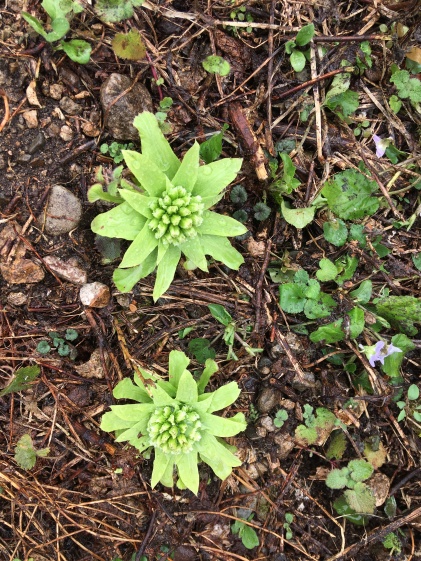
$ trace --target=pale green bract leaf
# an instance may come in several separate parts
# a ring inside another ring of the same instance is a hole
[[[198,396],[197,384],[194,379],[191,373],[186,369],[182,374],[179,380],[176,397],[176,400],[183,403],[189,403],[191,404],[197,402]]]
[[[179,246],[183,254],[197,267],[206,272],[208,271],[207,261],[206,259],[204,250],[201,243],[201,239],[197,235],[196,237],[188,240]]]
[[[172,179],[172,183],[176,186],[181,185],[190,193],[191,193],[196,182],[199,166],[199,145],[196,141],[193,146],[186,153],[176,174]]]
[[[131,191],[124,189],[120,189],[119,192],[120,196],[137,212],[143,216],[148,219],[152,219],[152,213],[148,205],[152,201],[156,201],[156,197],[149,197],[137,192]]]
[[[227,158],[199,167],[196,182],[191,195],[200,195],[205,203],[207,209],[222,197],[222,190],[234,180],[241,168],[242,163],[242,159],[236,159]],[[212,200],[216,201],[208,204]]]
[[[204,390],[209,381],[212,374],[218,370],[218,367],[215,361],[211,359],[207,359],[205,363],[205,368],[202,373],[198,382],[198,390],[199,394],[203,394]]]
[[[225,237],[209,235],[203,235],[200,237],[205,254],[210,255],[216,260],[220,261],[233,270],[238,270],[240,266],[244,263],[244,259],[240,252],[237,251]]]
[[[134,385],[129,378],[124,378],[126,379],[121,380],[114,389],[113,394],[116,399],[132,399],[141,403],[150,403],[152,400],[149,394],[143,389],[138,385]],[[141,383],[139,379],[138,384]]]
[[[197,448],[200,456],[203,461],[208,464],[218,477],[225,480],[230,474],[233,468],[241,465],[241,461],[231,452],[214,436],[205,432],[198,444]]]
[[[153,114],[148,112],[143,112],[135,118],[133,123],[134,127],[138,129],[140,135],[141,141],[142,154],[154,162],[163,173],[171,180],[175,175],[180,166],[180,162],[162,133],[159,127],[158,122]]]
[[[197,494],[199,485],[198,457],[197,451],[193,451],[188,454],[181,455],[181,457],[176,460],[176,463],[178,470],[180,478],[185,487],[189,488],[193,493]]]
[[[152,475],[151,480],[151,487],[154,488],[164,475],[166,471],[169,464],[173,464],[174,461],[171,455],[166,454],[159,449],[157,447],[155,450],[155,455]]]
[[[167,177],[159,167],[155,164],[153,160],[143,154],[130,150],[122,150],[125,162],[127,166],[134,176],[139,182],[143,189],[151,196],[159,197],[164,190],[165,190]]]
[[[223,409],[229,405],[235,402],[240,394],[240,390],[236,382],[231,382],[211,393],[212,397],[206,412],[210,413]],[[213,360],[211,362],[215,364]]]
[[[203,222],[200,227],[199,225],[198,232],[203,235],[226,236],[238,236],[247,232],[247,228],[241,223],[230,217],[218,214],[214,212],[206,210],[203,214]]]
[[[155,250],[138,266],[125,269],[116,269],[113,274],[113,280],[117,288],[121,292],[129,292],[138,281],[152,273],[156,267],[157,263],[157,251]]]
[[[228,437],[233,436],[246,429],[247,424],[245,422],[243,413],[238,413],[233,417],[227,419],[207,413],[202,413],[200,417],[210,435],[211,434],[220,437]]]
[[[120,265],[120,268],[134,267],[142,263],[158,245],[158,241],[149,227],[147,222],[138,234],[126,252]]]
[[[157,271],[157,275],[153,293],[153,297],[155,301],[165,293],[169,287],[174,277],[176,268],[181,256],[181,250],[175,246],[170,246],[158,266]]]
[[[188,366],[190,362],[190,359],[183,352],[174,350],[170,352],[169,359],[169,381],[176,387],[178,387],[179,381],[181,376]]]
[[[134,210],[128,203],[123,203],[118,206],[104,213],[97,216],[91,223],[91,228],[94,233],[107,237],[116,237],[128,240],[134,240],[142,229],[146,222],[145,218]]]

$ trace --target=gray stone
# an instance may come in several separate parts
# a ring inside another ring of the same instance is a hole
[[[30,144],[27,150],[28,153],[32,155],[33,154],[42,149],[45,145],[45,137],[43,133],[39,132],[32,142]]]
[[[108,129],[112,137],[119,140],[139,140],[139,133],[133,126],[133,121],[136,116],[144,111],[153,111],[152,99],[146,87],[139,83],[135,83],[129,92],[125,94],[114,104],[115,99],[132,86],[132,80],[128,77],[113,72],[101,87],[101,93],[100,97],[104,115],[105,125]]]
[[[78,198],[72,193],[64,187],[60,185],[56,185],[51,188],[49,200],[47,206],[45,217],[45,233],[52,235],[60,235],[69,232],[77,227],[81,218],[82,212],[82,206]],[[41,223],[44,219],[44,215],[41,215],[40,219]]]
[[[94,282],[92,283],[84,284],[80,290],[80,298],[83,305],[98,308],[102,308],[108,305],[110,298],[110,292],[109,287],[99,282]]]
[[[257,407],[260,413],[264,414],[269,413],[277,404],[278,406],[281,396],[279,391],[272,387],[264,387],[260,393],[257,402]]]
[[[64,279],[72,283],[77,284],[85,284],[87,281],[87,275],[86,271],[82,269],[79,265],[75,263],[71,260],[65,261],[54,256],[51,255],[44,258],[44,262],[51,272]]]
[[[59,103],[60,108],[66,113],[70,115],[79,115],[82,111],[82,107],[76,103],[70,98],[66,96],[61,99]]]

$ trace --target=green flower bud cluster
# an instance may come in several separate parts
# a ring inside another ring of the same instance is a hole
[[[187,453],[191,451],[195,442],[198,442],[201,438],[200,430],[202,426],[198,413],[189,406],[184,404],[180,406],[179,405],[158,407],[150,417],[147,428],[151,444],[156,447],[161,449],[164,453],[172,454]]]
[[[150,229],[155,233],[155,237],[166,245],[178,245],[183,243],[189,238],[194,238],[197,234],[197,229],[201,224],[203,220],[202,216],[204,208],[201,195],[193,196],[182,186],[171,186],[165,190],[162,196],[148,205],[150,209],[153,217],[148,223]]]

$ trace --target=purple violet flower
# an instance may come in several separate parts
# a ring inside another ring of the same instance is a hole
[[[371,366],[374,367],[376,366],[375,362],[379,361],[383,366],[385,358],[397,352],[403,352],[402,350],[396,347],[392,344],[387,345],[384,341],[378,341],[375,345],[371,346],[364,347],[364,351],[368,359]]]
[[[376,147],[376,156],[380,158],[381,157],[383,157],[385,153],[387,148],[390,144],[392,140],[390,137],[385,139],[383,139],[377,135],[373,135],[373,137],[372,137]]]

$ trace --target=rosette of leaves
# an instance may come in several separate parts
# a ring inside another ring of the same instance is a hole
[[[176,156],[161,131],[154,115],[145,111],[135,118],[134,125],[140,132],[142,153],[129,150],[122,150],[125,162],[138,184],[134,185],[125,180],[121,180],[121,187],[111,196],[95,187],[95,193],[87,196],[92,200],[102,199],[116,203],[116,207],[96,217],[91,226],[95,233],[105,237],[120,238],[132,241],[113,277],[115,284],[120,291],[127,292],[140,280],[156,270],[157,274],[152,298],[157,300],[169,287],[174,277],[176,268],[182,254],[195,266],[204,271],[208,271],[206,254],[236,271],[244,261],[242,255],[232,247],[227,237],[242,235],[247,231],[246,227],[232,218],[208,210],[222,198],[224,189],[236,176],[243,160],[226,158],[203,166],[199,166],[199,144],[195,143],[186,153],[181,163]]]
[[[217,371],[217,364],[209,358],[199,379],[195,380],[187,368],[190,361],[184,353],[179,351],[171,351],[169,358],[169,378],[167,382],[146,371],[141,371],[142,378],[135,373],[134,384],[127,378],[121,381],[115,388],[113,394],[116,399],[129,399],[138,403],[112,406],[111,411],[104,414],[101,423],[101,428],[106,431],[116,431],[118,442],[127,441],[145,455],[153,448],[155,453],[151,483],[153,488],[159,482],[168,487],[173,487],[174,468],[178,473],[178,488],[187,488],[197,494],[199,483],[198,463],[202,461],[209,465],[219,478],[224,479],[230,475],[233,467],[241,465],[241,461],[233,454],[236,449],[225,442],[222,438],[233,436],[244,430],[246,426],[244,415],[240,412],[230,418],[219,417],[213,413],[225,408],[234,402],[239,395],[240,391],[236,382],[231,382],[213,392],[204,393],[205,388],[212,374]]]

